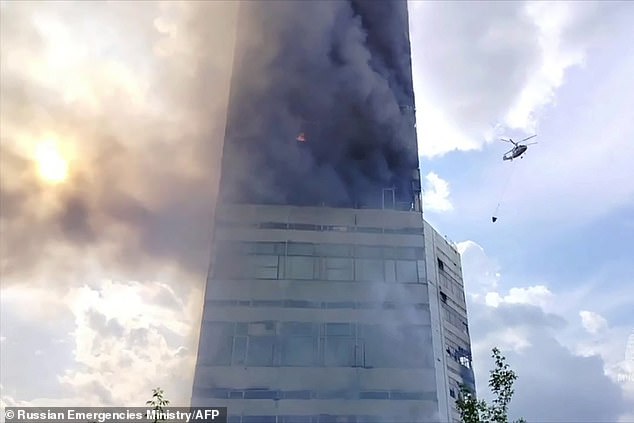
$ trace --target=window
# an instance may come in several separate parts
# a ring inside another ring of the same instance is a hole
[[[236,336],[233,341],[233,352],[232,363],[235,365],[244,365],[246,362],[247,338],[246,336]]]
[[[471,368],[471,363],[468,357],[462,356],[459,359],[460,364],[463,366],[468,367],[466,368]]]
[[[353,279],[352,273],[352,259],[342,258],[324,258],[324,279],[329,280],[349,281]]]
[[[249,243],[244,243],[246,246],[245,250],[251,254],[257,254],[280,255],[285,255],[285,243],[281,242],[247,242]]]
[[[389,397],[389,392],[385,391],[368,391],[364,392],[360,392],[360,399],[388,399]]]
[[[402,283],[417,283],[418,281],[417,265],[416,261],[412,261],[398,260],[396,263],[396,276],[397,282]]]
[[[317,255],[324,257],[350,257],[352,254],[352,246],[343,244],[318,244],[317,247]]]
[[[433,368],[434,364],[431,346],[431,332],[430,328],[411,326],[391,327],[372,325],[363,328],[363,336],[365,348],[365,366],[369,367],[388,368]]]
[[[440,270],[444,270],[444,264],[439,258],[437,259],[438,267]]]
[[[249,389],[244,392],[244,399],[275,399],[279,397],[278,391],[271,390],[265,389]]]
[[[247,365],[252,366],[270,366],[274,364],[274,351],[275,337],[271,336],[249,336],[248,343]]]
[[[354,325],[347,323],[328,323],[324,325],[325,335],[322,340],[324,347],[324,358],[326,366],[355,366],[355,360],[356,342],[354,332]]]
[[[327,323],[325,327],[327,336],[350,336],[354,335],[354,326],[348,323]]]
[[[345,336],[328,336],[325,340],[325,366],[352,366],[356,363],[354,361],[355,349],[355,341],[353,337]]]
[[[287,255],[291,256],[295,255],[306,256],[310,256],[314,255],[315,248],[314,244],[307,243],[288,242],[287,247]]]
[[[318,326],[313,325],[313,323],[307,322],[285,322],[281,324],[281,334],[287,336],[308,336],[317,335],[317,330]]]
[[[260,322],[252,322],[248,324],[248,335],[260,336],[267,335],[276,335],[276,326],[275,322],[271,321],[262,321]]]
[[[233,323],[217,322],[205,322],[203,328],[200,340],[200,354],[203,359],[204,364],[209,365],[230,365],[233,346]]]
[[[383,251],[383,247],[372,246],[368,246],[357,245],[355,248],[355,257],[366,258],[382,258]]]
[[[456,394],[454,389],[452,388],[450,388],[450,395],[452,398],[456,398]]]
[[[396,264],[394,260],[385,260],[385,281],[391,283],[397,282],[396,281]]]
[[[247,268],[249,277],[257,279],[278,279],[278,256],[262,255],[252,255],[250,256],[244,256],[244,264]]]
[[[348,301],[346,302],[329,302],[325,303],[325,308],[330,309],[353,309],[357,308],[355,302]]]
[[[212,271],[215,278],[224,279],[240,279],[244,277],[244,267],[240,256],[223,252],[216,255],[215,259],[212,265]]]
[[[314,258],[312,257],[290,256],[286,258],[287,268],[287,277],[290,279],[314,279]]]
[[[308,390],[301,390],[299,391],[285,391],[284,394],[284,398],[287,399],[310,399],[311,397],[311,392]]]
[[[259,224],[259,228],[264,229],[286,229],[288,228],[288,224],[284,223],[276,222],[265,222]]]
[[[383,282],[385,280],[384,273],[384,265],[382,260],[378,259],[355,259],[355,279],[359,281],[379,282]]]
[[[385,257],[392,259],[398,259],[415,260],[419,258],[425,258],[424,255],[420,257],[420,252],[417,250],[422,250],[422,248],[404,247],[385,247]]]

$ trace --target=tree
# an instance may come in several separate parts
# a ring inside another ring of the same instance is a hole
[[[164,391],[160,387],[156,387],[158,388],[153,389],[153,394],[151,400],[146,401],[146,405],[151,406],[154,411],[154,423],[156,423],[160,420],[165,420],[165,416],[161,414],[164,412],[164,407],[169,405],[170,401],[164,398]]]
[[[463,423],[508,423],[508,406],[514,393],[513,384],[517,377],[514,371],[509,366],[497,347],[492,349],[492,356],[495,361],[495,369],[490,371],[489,387],[495,396],[490,405],[483,400],[477,400],[474,395],[468,387],[464,385],[460,385],[460,393],[459,397],[456,401],[456,405],[460,413]],[[523,418],[514,423],[526,423]]]

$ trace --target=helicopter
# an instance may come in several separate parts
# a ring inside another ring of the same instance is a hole
[[[512,143],[514,146],[513,148],[503,155],[503,160],[507,160],[511,161],[518,157],[523,158],[523,154],[527,151],[528,145],[537,144],[537,142],[526,144],[521,144],[528,140],[537,136],[538,135],[534,135],[515,143],[512,139],[500,139],[503,141]]]

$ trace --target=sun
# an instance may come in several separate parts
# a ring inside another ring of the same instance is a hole
[[[40,176],[44,181],[55,184],[63,182],[68,177],[68,161],[63,156],[58,147],[52,142],[45,142],[37,145],[35,156]]]

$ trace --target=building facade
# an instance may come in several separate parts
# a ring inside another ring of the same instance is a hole
[[[423,222],[409,50],[407,3],[403,1],[370,2],[351,0],[336,2],[247,2],[242,7],[239,28],[222,164],[219,198],[215,213],[212,257],[207,284],[192,398],[193,406],[227,406],[230,423],[408,422],[451,421],[450,371],[457,369],[445,349],[469,346],[450,337],[450,333],[462,331],[462,309],[447,302],[465,299],[451,290],[461,286],[459,257],[449,254],[432,228]],[[254,68],[265,80],[254,81]],[[362,80],[362,88],[348,73]],[[447,270],[437,270],[441,259]],[[364,61],[355,52],[363,49]]]
[[[437,388],[440,412],[449,421],[457,423],[461,421],[455,402],[459,397],[460,385],[464,385],[475,394],[476,390],[472,359],[465,292],[463,280],[460,255],[454,244],[438,233],[428,222],[424,221],[425,251],[429,293],[435,353],[437,360]]]

